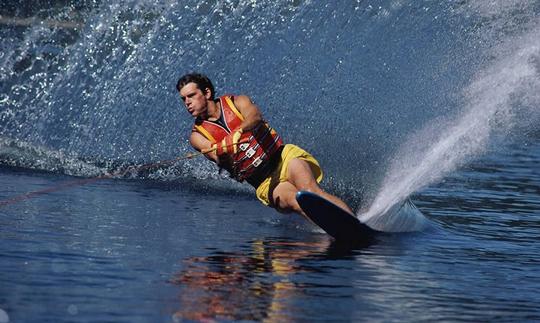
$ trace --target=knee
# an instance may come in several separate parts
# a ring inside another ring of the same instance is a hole
[[[321,190],[308,163],[306,161],[299,159],[294,159],[289,163],[288,174],[288,180],[297,190],[308,191],[315,193],[319,193]]]
[[[309,182],[311,183],[306,183],[303,185],[299,185],[298,190],[301,191],[306,191],[314,193],[319,195],[323,192],[319,185],[315,182]]]

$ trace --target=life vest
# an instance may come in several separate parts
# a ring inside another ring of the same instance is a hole
[[[283,144],[282,140],[275,130],[269,126],[266,122],[262,121],[252,129],[248,131],[244,131],[241,135],[239,142],[244,142],[238,145],[238,152],[232,156],[233,162],[227,169],[236,180],[241,181],[246,180],[255,173],[258,169],[262,169]],[[221,122],[196,119],[193,131],[199,132],[213,144],[220,142],[229,134],[240,126],[244,118],[233,102],[233,96],[227,95],[220,97],[221,115]]]

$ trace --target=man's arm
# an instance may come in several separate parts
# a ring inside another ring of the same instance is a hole
[[[235,96],[234,101],[235,105],[240,112],[244,118],[244,120],[241,124],[240,127],[243,131],[247,131],[253,128],[262,121],[262,115],[259,109],[251,100],[248,96],[244,95],[238,95],[240,96]]]
[[[199,151],[212,148],[212,143],[201,134],[197,132],[193,131],[191,134],[189,141],[193,148]],[[205,154],[205,157],[216,163],[218,163],[218,157],[215,152],[210,152]]]

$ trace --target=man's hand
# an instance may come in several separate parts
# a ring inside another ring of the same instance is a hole
[[[236,154],[238,151],[238,146],[242,133],[242,128],[235,130],[228,135],[219,143],[212,145],[212,148],[216,149],[217,156],[222,156],[226,154]]]

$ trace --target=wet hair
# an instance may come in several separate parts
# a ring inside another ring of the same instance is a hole
[[[209,89],[211,93],[211,100],[215,99],[214,98],[214,87],[212,83],[209,78],[205,75],[197,73],[189,73],[179,78],[176,87],[179,92],[183,87],[189,83],[195,83],[200,90],[204,93],[206,89]]]

